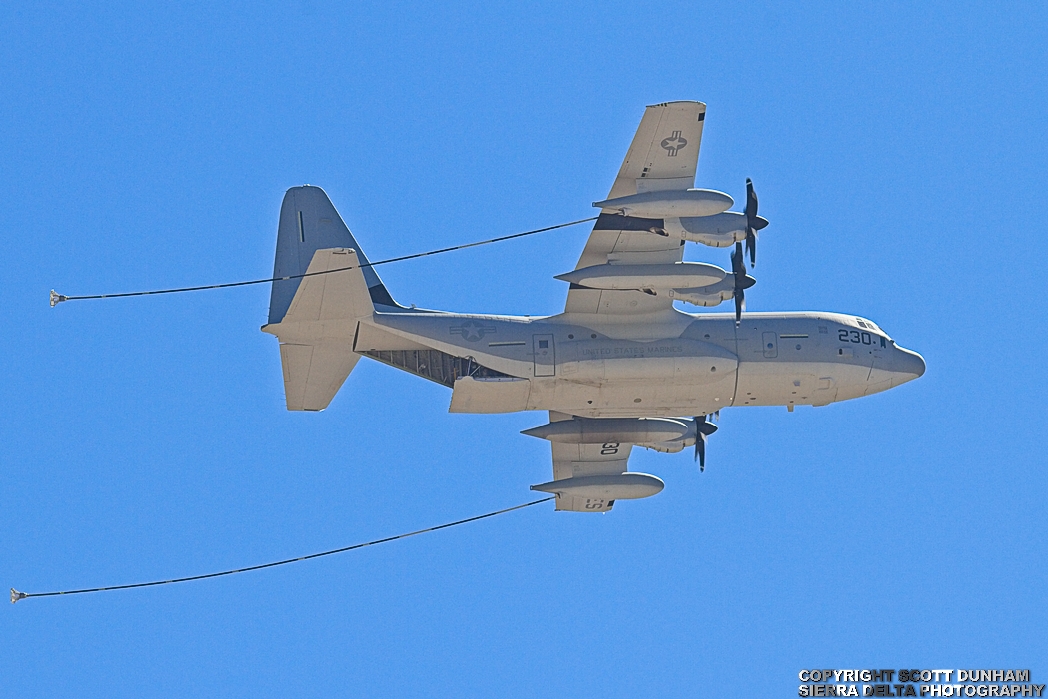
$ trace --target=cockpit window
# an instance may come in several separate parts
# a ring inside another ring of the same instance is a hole
[[[878,332],[882,332],[878,326],[870,320],[862,318],[856,317],[855,319],[858,326],[862,328]]]

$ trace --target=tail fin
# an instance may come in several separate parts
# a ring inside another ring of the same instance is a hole
[[[326,194],[321,188],[307,185],[289,189],[285,195],[280,214],[274,273],[274,278],[302,275],[306,272],[317,250],[335,248],[350,248],[356,250],[361,265],[370,263]],[[275,281],[272,285],[269,318],[269,324],[281,323],[287,313],[302,281],[298,278]],[[402,308],[392,298],[373,268],[367,266],[362,269],[365,282],[373,303],[379,306]]]
[[[269,322],[262,330],[279,338],[287,409],[294,411],[318,411],[326,408],[360,358],[352,349],[358,319],[370,317],[378,305],[392,310],[399,307],[389,294],[366,258],[324,191],[318,187],[305,186],[288,189],[281,208],[274,274],[275,278],[311,274],[306,278],[283,279],[272,283]]]

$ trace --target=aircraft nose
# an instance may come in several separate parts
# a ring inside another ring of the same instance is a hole
[[[901,375],[899,378],[899,384],[908,381],[921,377],[925,373],[926,367],[925,361],[921,355],[915,352],[896,346],[896,350],[892,359],[892,372]]]

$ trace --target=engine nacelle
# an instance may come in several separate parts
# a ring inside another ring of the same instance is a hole
[[[642,447],[664,453],[678,453],[688,446],[692,446],[696,443],[693,437],[693,438],[666,442],[651,444],[637,445]]]
[[[744,213],[726,211],[715,215],[700,217],[686,217],[664,218],[663,227],[664,233],[670,237],[715,247],[727,247],[746,239],[747,219]]]
[[[695,189],[671,190],[648,191],[593,203],[593,207],[616,211],[624,215],[647,218],[686,217],[705,217],[718,214],[725,211],[733,205],[734,201],[728,194],[713,190]]]
[[[678,453],[687,447],[694,446],[697,436],[697,423],[695,419],[682,418],[678,418],[678,420],[687,424],[688,428],[688,432],[677,439],[656,443],[637,445],[642,447],[664,453]]]
[[[704,287],[696,288],[672,289],[665,292],[669,298],[698,306],[709,307],[716,306],[725,301],[731,300],[735,293],[735,279],[734,274],[728,274],[723,280],[715,284]]]

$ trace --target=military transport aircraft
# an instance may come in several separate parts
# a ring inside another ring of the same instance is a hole
[[[593,204],[601,211],[575,269],[556,278],[569,283],[564,313],[545,318],[451,313],[405,307],[393,299],[323,190],[309,185],[288,189],[280,211],[274,278],[314,275],[273,282],[268,324],[261,328],[279,339],[287,408],[294,411],[324,410],[361,357],[367,357],[452,388],[450,412],[493,413],[547,410],[550,422],[523,432],[552,443],[553,480],[531,488],[555,494],[557,510],[601,512],[610,510],[617,499],[643,498],[660,492],[664,484],[657,476],[628,471],[628,459],[633,445],[671,453],[691,447],[704,468],[706,439],[716,428],[707,417],[731,406],[819,406],[880,392],[921,376],[926,368],[922,356],[896,345],[875,323],[861,317],[824,312],[744,313],[744,291],[755,282],[746,272],[745,255],[755,264],[757,234],[768,222],[757,214],[757,196],[748,180],[745,211],[732,213],[733,198],[721,192],[693,188],[706,108],[702,102],[682,101],[648,106],[607,199]],[[731,271],[682,259],[686,241],[733,248]],[[734,298],[735,314],[690,314],[674,308],[674,301],[710,307]]]

